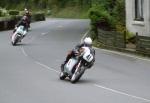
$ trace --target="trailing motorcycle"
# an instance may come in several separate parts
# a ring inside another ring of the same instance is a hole
[[[91,63],[94,63],[94,55],[93,55],[88,47],[82,47],[78,56],[73,57],[69,59],[69,60],[64,66],[64,71],[61,71],[60,74],[60,79],[63,80],[67,77],[69,77],[70,81],[73,83],[77,82],[81,77],[84,73],[85,71]]]
[[[24,27],[25,26],[20,25],[17,29],[16,27],[16,30],[13,34],[11,38],[11,42],[13,46],[17,44],[18,42],[22,42],[21,41],[27,32]]]

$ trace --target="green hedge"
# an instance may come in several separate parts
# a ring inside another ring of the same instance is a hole
[[[14,28],[17,23],[21,18],[23,16],[8,16],[10,17],[5,17],[1,18],[0,23],[0,30],[9,30]]]
[[[32,13],[31,20],[34,21],[41,21],[45,20],[45,14],[43,13],[34,13],[33,15]]]
[[[2,15],[2,10],[0,10],[0,18]]]
[[[15,10],[9,10],[9,15],[19,15],[19,11]]]
[[[5,29],[4,26],[4,22],[2,21],[0,21],[0,31],[4,30]]]
[[[108,11],[101,5],[94,5],[93,7],[89,9],[88,14],[88,15],[91,20],[91,28],[93,32],[91,36],[93,39],[97,39],[98,37],[98,33],[97,28],[99,28],[105,30],[111,30],[115,27],[112,26],[114,25],[113,22],[112,18]]]
[[[89,17],[91,20],[92,25],[96,26],[103,29],[111,29],[109,30],[113,29],[113,22],[112,18],[110,14],[103,6],[99,5],[95,5],[90,9],[88,15],[89,13]]]
[[[93,37],[97,38],[97,28],[98,28],[108,31],[114,30],[122,33],[126,30],[125,25],[125,0],[101,0],[104,2],[102,3],[96,3],[93,5],[92,6],[89,11],[89,18],[91,19],[91,23],[92,31],[94,31],[93,35],[91,36],[95,36]]]
[[[5,17],[1,17],[0,20],[0,31],[5,30],[14,29],[14,28],[17,23],[22,17],[23,16],[13,15],[11,16]],[[45,20],[45,16],[44,13],[34,13],[31,18],[31,21],[41,21]]]

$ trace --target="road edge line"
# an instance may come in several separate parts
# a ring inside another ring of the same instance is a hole
[[[148,102],[150,102],[150,100],[148,99],[146,99],[142,97],[140,97],[133,95],[123,92],[113,89],[109,88],[96,84],[93,85],[96,86],[96,87],[104,89],[118,94],[125,95],[129,97],[135,98],[141,100]]]

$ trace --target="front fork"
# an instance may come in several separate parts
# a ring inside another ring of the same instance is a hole
[[[75,72],[76,74],[81,65],[81,60],[80,60],[76,68]]]

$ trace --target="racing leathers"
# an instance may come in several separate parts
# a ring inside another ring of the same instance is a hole
[[[66,59],[62,65],[61,63],[61,71],[65,70],[64,69],[64,65],[68,62],[70,58],[75,57],[79,54],[81,48],[84,47],[89,47],[91,53],[94,57],[93,61],[89,63],[86,67],[89,68],[91,68],[93,65],[95,61],[95,51],[92,47],[91,45],[87,45],[83,43],[81,44],[76,45],[74,49],[69,52],[66,58]]]
[[[24,25],[24,31],[26,31],[23,35],[24,37],[27,33],[28,29],[28,24],[26,20],[23,20],[19,21],[16,25],[15,30],[14,28],[13,34],[17,29],[18,27],[22,25],[23,27]]]

